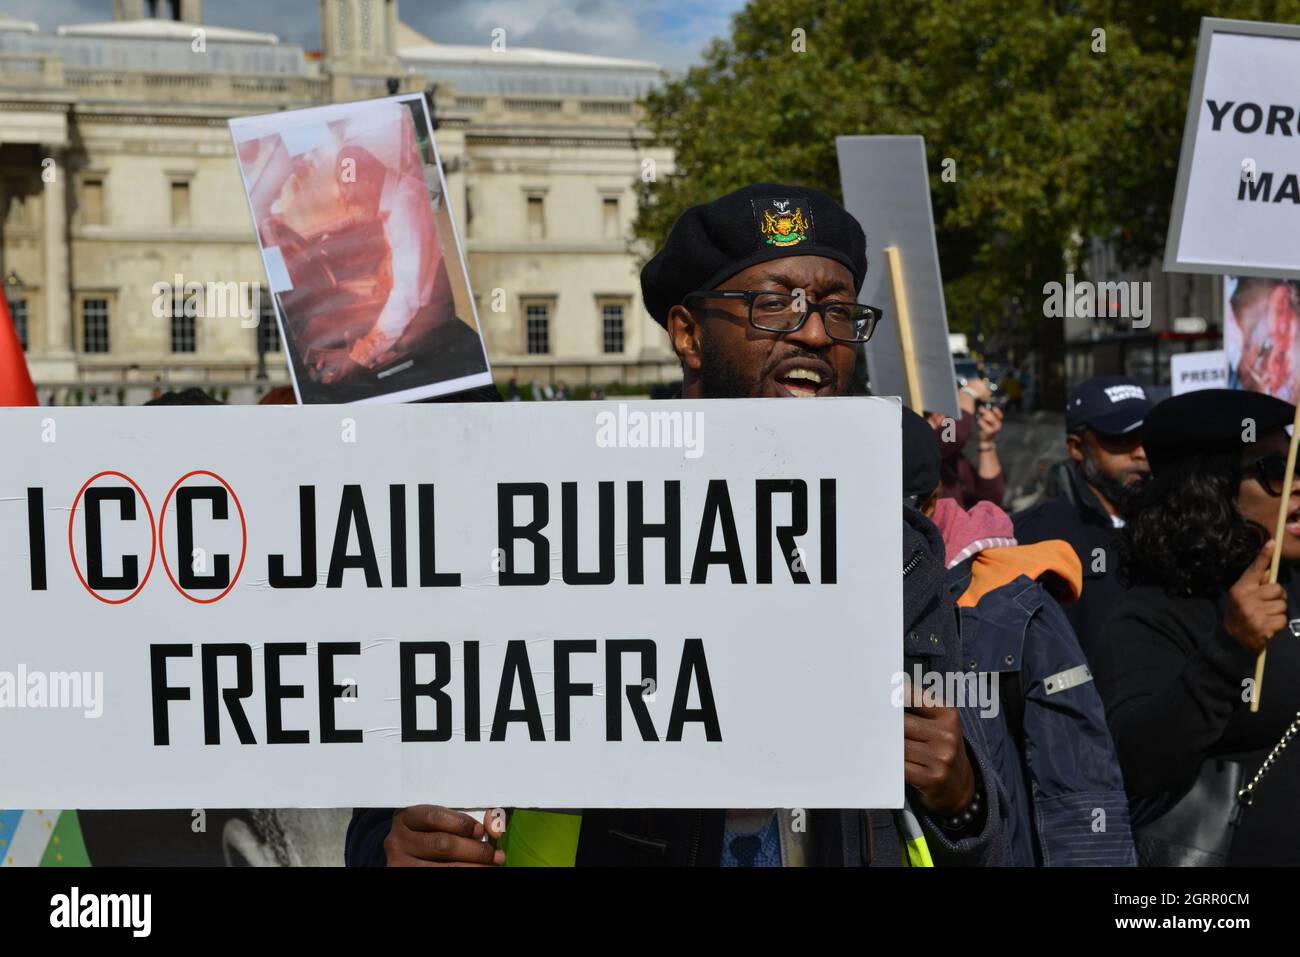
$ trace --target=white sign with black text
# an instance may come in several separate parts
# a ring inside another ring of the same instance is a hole
[[[404,806],[421,802],[463,807],[900,807],[903,794],[902,711],[891,698],[902,661],[900,408],[888,399],[841,398],[810,404],[769,400],[298,407],[0,410],[0,602],[7,618],[0,644],[0,806],[128,808]],[[97,706],[62,692],[75,676],[103,676]]]
[[[1228,388],[1228,371],[1226,354],[1221,350],[1173,354],[1170,358],[1172,396],[1203,389],[1219,389]]]
[[[1168,271],[1300,278],[1300,244],[1294,240],[1300,228],[1300,155],[1294,147],[1300,135],[1300,109],[1295,96],[1300,71],[1300,26],[1207,18],[1202,19],[1164,265]]]

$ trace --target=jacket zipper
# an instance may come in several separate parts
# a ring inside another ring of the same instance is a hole
[[[912,554],[903,567],[903,576],[905,577],[911,573],[920,564],[924,557],[924,550],[918,547]]]
[[[692,830],[691,840],[689,849],[687,866],[695,867],[697,857],[702,829],[703,817],[703,810],[697,810]]]

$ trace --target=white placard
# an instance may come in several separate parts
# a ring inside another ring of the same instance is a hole
[[[1203,389],[1219,389],[1228,388],[1228,372],[1226,354],[1221,350],[1173,354],[1170,358],[1171,370],[1171,386],[1172,396]]]
[[[772,400],[315,407],[0,410],[0,602],[5,610],[0,658],[0,807],[154,808],[414,805],[584,807],[899,807],[903,792],[902,711],[890,701],[902,664],[900,411],[888,399],[837,398],[810,405]]]
[[[1295,239],[1300,227],[1300,105],[1296,98],[1296,81],[1300,74],[1300,26],[1204,18],[1202,23],[1186,123],[1175,198],[1166,247],[1165,270],[1174,271],[1300,278],[1300,245]]]
[[[444,197],[446,188],[425,98],[407,95],[231,119],[229,125],[269,283],[296,396],[303,405],[416,401],[493,383],[459,238]]]

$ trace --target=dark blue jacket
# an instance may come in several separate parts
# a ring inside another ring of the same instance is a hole
[[[1077,640],[1061,608],[1041,582],[1022,576],[983,595],[976,606],[960,608],[961,647],[967,672],[991,672],[998,679],[997,712],[976,718],[974,734],[989,754],[1009,797],[1008,841],[1011,863],[1021,866],[1136,865],[1127,802],[1117,754],[1105,720],[1102,702]],[[974,557],[949,570],[949,594],[955,602],[968,589]]]
[[[583,813],[576,862],[579,866],[716,866],[721,858],[725,811],[710,809],[687,810],[587,810]],[[950,671],[960,668],[960,650],[953,605],[946,592],[943,541],[936,527],[917,510],[904,508],[902,576],[905,664],[927,671]],[[986,796],[984,819],[966,833],[954,835],[945,832],[913,796],[912,804],[936,866],[999,866],[1006,863],[1005,802],[992,761],[971,729],[980,723],[970,709],[961,709],[969,756]],[[904,858],[896,810],[833,809],[811,811],[812,864],[819,866],[902,866]],[[347,834],[345,857],[348,866],[384,866],[384,841],[390,828],[393,809],[356,809]]]

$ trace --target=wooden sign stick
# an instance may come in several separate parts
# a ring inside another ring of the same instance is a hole
[[[916,364],[915,346],[913,340],[909,309],[905,286],[901,253],[898,247],[888,246],[884,250],[890,275],[892,292],[897,312],[897,318],[905,375],[907,381],[911,407],[918,415],[925,415],[926,410],[923,406],[919,373]]]
[[[1268,580],[1271,585],[1277,582],[1283,548],[1283,539],[1297,457],[1297,445],[1300,440],[1300,403],[1297,403],[1295,417],[1290,439],[1281,498],[1274,536],[1274,550],[1272,555]],[[1250,709],[1252,713],[1258,712],[1261,699],[1267,647],[1260,651],[1257,658]]]

